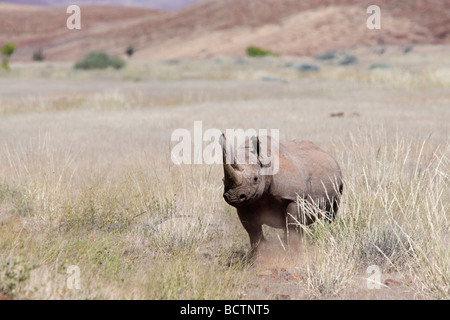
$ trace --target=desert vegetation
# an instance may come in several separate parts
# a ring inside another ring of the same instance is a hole
[[[131,58],[134,53],[135,53],[135,49],[133,45],[129,45],[125,51],[126,55]]]
[[[75,63],[74,68],[77,69],[82,69],[86,70],[95,69],[105,69],[109,67],[116,69],[120,69],[125,66],[125,62],[118,57],[112,57],[104,52],[97,52],[93,51],[88,54],[81,60]]]
[[[38,62],[43,61],[45,60],[45,56],[42,49],[40,49],[36,51],[33,54],[33,61],[37,61]]]
[[[272,56],[276,56],[276,54],[271,51],[259,47],[253,46],[251,46],[246,49],[246,52],[249,57],[259,57]]]
[[[10,69],[9,64],[9,60],[12,55],[16,49],[16,45],[12,43],[6,43],[0,50],[0,52],[2,56],[2,68],[7,71]]]

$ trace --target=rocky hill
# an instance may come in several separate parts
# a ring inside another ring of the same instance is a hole
[[[367,15],[366,8],[374,2],[370,0],[220,0],[212,0],[197,3],[177,11],[152,10],[147,8],[81,5],[82,30],[67,30],[66,25],[67,14],[65,7],[24,6],[0,3],[0,44],[13,41],[18,47],[13,60],[30,60],[36,50],[42,49],[47,60],[75,60],[92,50],[104,50],[114,54],[123,54],[127,46],[132,45],[137,49],[136,57],[142,59],[156,58],[161,59],[207,57],[221,55],[237,57],[245,55],[245,49],[251,45],[260,46],[283,55],[313,55],[329,50],[355,46],[404,45],[450,43],[450,0],[434,0],[432,5],[426,0],[405,1],[395,0],[386,0],[381,3],[381,30],[369,30],[366,26]]]

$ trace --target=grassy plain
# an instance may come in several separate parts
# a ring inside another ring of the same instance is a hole
[[[0,73],[0,296],[20,299],[421,299],[448,299],[450,295],[449,217],[450,199],[450,61],[447,55],[413,53],[407,55],[395,54],[385,57],[369,55],[360,58],[360,64],[341,67],[332,62],[319,62],[309,58],[277,57],[254,59],[215,58],[202,60],[130,61],[124,70],[75,71],[66,63],[19,63],[11,65],[12,71]],[[345,188],[338,219],[332,224],[317,223],[306,231],[300,252],[292,252],[280,242],[281,231],[266,229],[270,245],[254,263],[245,263],[241,258],[249,249],[248,238],[235,213],[222,199],[222,167],[215,165],[175,165],[170,161],[171,132],[179,127],[192,131],[195,120],[203,120],[203,128],[233,128],[280,129],[281,142],[298,137],[312,141],[335,156],[344,172]],[[69,289],[67,269],[74,265],[79,267],[81,289]],[[319,64],[318,72],[301,72],[295,68],[304,62]],[[391,67],[370,70],[368,66],[378,62],[388,63]],[[366,271],[375,264],[381,272],[379,279]],[[380,289],[368,289],[367,277],[373,282]]]

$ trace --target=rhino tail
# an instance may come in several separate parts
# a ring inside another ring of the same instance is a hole
[[[333,222],[337,214],[339,207],[341,197],[343,193],[343,185],[341,182],[338,189],[339,193],[335,196],[329,201],[327,202],[325,211],[327,212],[327,216],[326,220],[331,223],[332,222]]]

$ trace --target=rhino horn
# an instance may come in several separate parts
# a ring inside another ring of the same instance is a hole
[[[223,155],[224,179],[225,184],[232,186],[236,186],[241,184],[242,182],[242,178],[239,173],[237,169],[235,169],[233,165],[237,165],[236,160],[234,156],[230,157],[233,159],[233,164],[230,164],[227,160],[227,154],[226,139],[223,133],[222,136],[221,143],[222,147]],[[232,152],[231,149],[230,152]]]

